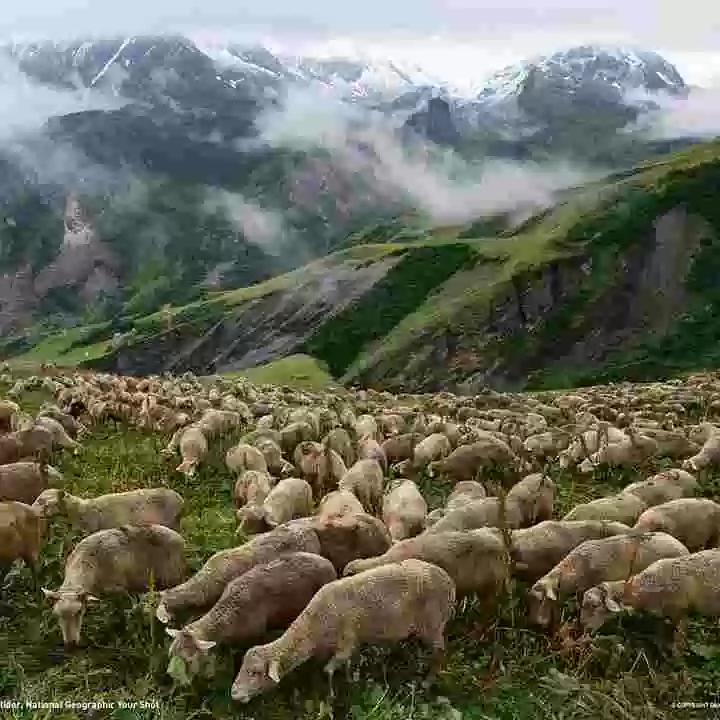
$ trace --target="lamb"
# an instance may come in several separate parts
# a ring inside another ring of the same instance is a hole
[[[15,560],[22,559],[30,568],[34,582],[37,586],[40,553],[42,546],[46,529],[45,522],[35,508],[20,502],[11,501],[9,502],[0,502],[0,577],[4,577]]]
[[[344,569],[344,576],[355,575],[373,568],[413,558],[434,564],[446,571],[455,582],[458,598],[476,593],[483,600],[496,598],[509,578],[510,559],[501,534],[497,529],[484,528],[462,532],[449,532],[438,534],[426,534],[398,542],[381,556],[351,561]]]
[[[65,645],[78,645],[84,613],[88,605],[97,601],[96,594],[124,592],[145,592],[153,588],[160,589],[176,585],[186,577],[185,543],[181,535],[169,528],[158,525],[125,526],[95,532],[79,542],[66,561],[64,582],[55,592],[42,588],[47,598],[55,601],[53,613],[58,617]]]
[[[712,433],[697,453],[683,462],[682,465],[683,469],[695,472],[720,464],[720,433]]]
[[[635,525],[636,529],[644,531],[659,531],[669,533],[685,544],[691,552],[716,547],[720,544],[720,504],[708,499],[700,498],[683,498],[665,503],[648,509],[639,516]]]
[[[41,493],[50,485],[58,486],[64,481],[62,476],[54,467],[41,463],[24,461],[0,465],[0,501],[15,501],[30,505],[34,502]]]
[[[625,487],[621,492],[635,494],[649,507],[662,504],[672,500],[693,496],[697,490],[699,486],[695,477],[684,470],[672,469],[660,473],[644,481],[633,483]]]
[[[412,458],[415,446],[423,439],[421,434],[417,433],[404,433],[406,434],[397,435],[389,438],[382,443],[381,448],[387,459],[388,465],[394,465]]]
[[[366,511],[377,514],[381,507],[384,480],[383,469],[375,459],[361,459],[350,468],[341,479],[338,485],[338,490],[347,490],[353,492],[362,504]]]
[[[488,435],[468,445],[462,445],[454,450],[444,459],[430,463],[428,469],[432,477],[438,474],[456,482],[474,480],[482,468],[498,464],[511,465],[517,461],[517,457],[508,444],[488,434]]]
[[[176,471],[184,474],[189,477],[195,476],[197,465],[206,457],[208,450],[208,443],[205,435],[197,425],[191,425],[184,429],[179,438],[179,446],[181,455],[183,459],[176,469]]]
[[[323,519],[357,513],[364,513],[365,511],[361,503],[351,491],[347,490],[338,490],[330,493],[323,498],[318,509],[318,517]]]
[[[161,599],[156,611],[156,616],[162,623],[167,624],[173,616],[183,610],[208,608],[214,604],[221,595],[226,585],[256,565],[266,563],[280,555],[290,552],[307,552],[320,554],[320,543],[314,529],[306,527],[280,527],[270,532],[258,536],[241,546],[218,552],[211,556],[197,573],[184,582],[161,593]]]
[[[553,514],[554,499],[557,486],[549,477],[542,474],[538,473],[529,475],[512,487],[507,493],[506,500],[507,504],[516,504],[520,509],[524,518],[524,524],[528,525],[551,519]]]
[[[678,540],[664,532],[634,533],[601,539],[586,541],[576,547],[549,572],[537,581],[529,591],[531,621],[544,627],[549,626],[561,600],[572,594],[581,595],[587,590],[603,582],[624,580],[643,570],[656,561],[665,558],[674,558],[689,555],[689,550]]]
[[[297,618],[320,588],[338,578],[331,562],[318,555],[302,552],[287,554],[265,564],[258,565],[229,583],[215,605],[203,616],[179,630],[167,628],[165,632],[173,638],[169,651],[168,674],[179,680],[187,682],[207,668],[209,651],[219,643],[239,643],[263,636],[270,629],[284,629]]]
[[[233,493],[233,501],[236,508],[239,508],[246,504],[251,505],[262,505],[265,499],[272,489],[275,483],[272,477],[266,471],[246,470],[235,482]]]
[[[543,522],[531,527],[511,531],[510,551],[513,559],[513,574],[522,580],[534,582],[548,572],[577,546],[586,541],[621,535],[630,532],[630,526],[621,523],[595,520],[575,521],[559,521],[552,520]]]
[[[445,647],[444,630],[455,609],[455,586],[448,574],[439,567],[415,559],[377,568],[330,583],[319,590],[305,609],[280,638],[268,644],[250,648],[244,657],[242,666],[231,688],[231,697],[236,701],[244,702],[279,683],[284,676],[313,656],[332,656],[325,668],[330,680],[338,666],[351,660],[352,654],[360,643],[400,641],[414,635],[438,654],[443,653]]]
[[[349,467],[357,460],[352,440],[348,432],[343,428],[335,428],[327,434],[325,441],[325,445],[329,447],[339,454],[346,466]]]
[[[161,525],[178,531],[184,503],[183,498],[175,491],[165,488],[151,488],[104,495],[88,499],[77,497],[61,489],[49,489],[41,493],[33,504],[44,518],[48,518],[60,514],[66,516],[71,524],[79,527],[88,533],[119,527],[126,524],[147,524]]]
[[[646,504],[634,494],[621,492],[613,495],[575,506],[564,516],[562,520],[601,520],[617,522],[632,526],[647,508]]]
[[[693,612],[706,616],[714,617],[720,615],[720,596],[716,590],[720,585],[720,550],[707,550],[683,556],[659,560],[632,577],[626,582],[622,580],[603,583],[586,591],[583,598],[579,624],[588,632],[596,632],[611,615],[627,609],[633,609],[650,611],[670,619],[677,627],[688,613]]]
[[[312,513],[313,503],[312,487],[304,480],[299,478],[287,478],[279,482],[269,493],[261,505],[257,504],[249,504],[244,508],[238,511],[237,516],[241,523],[240,530],[248,534],[263,532],[294,519],[308,516]]]
[[[411,480],[404,480],[395,483],[383,500],[382,512],[383,520],[388,528],[393,541],[403,540],[414,536],[423,531],[425,524],[425,518],[427,514],[427,504],[415,483]]]

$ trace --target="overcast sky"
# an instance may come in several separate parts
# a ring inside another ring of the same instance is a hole
[[[343,52],[352,45],[413,60],[434,72],[461,77],[483,73],[521,58],[572,44],[598,42],[630,44],[658,50],[675,63],[690,82],[704,83],[720,77],[720,3],[713,0],[597,0],[590,2],[563,0],[438,0],[364,0],[350,3],[336,0],[82,0],[2,0],[0,36],[22,38],[179,31],[212,37],[240,35],[274,40],[274,46],[310,47]]]

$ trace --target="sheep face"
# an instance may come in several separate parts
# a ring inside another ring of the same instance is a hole
[[[557,597],[556,590],[552,583],[539,581],[529,590],[529,614],[531,622],[543,627],[548,627],[551,623]]]
[[[55,601],[52,613],[58,618],[65,646],[79,645],[80,637],[83,619],[88,604],[99,600],[87,592],[55,592],[42,590],[48,598]]]
[[[580,624],[586,631],[591,633],[596,631],[614,614],[621,611],[621,606],[614,600],[610,596],[606,587],[603,585],[589,589],[584,593],[580,615]]]
[[[54,489],[49,489],[42,492],[38,497],[33,504],[38,510],[41,517],[49,518],[61,512],[62,508],[64,494],[62,490]]]
[[[169,662],[167,670],[168,675],[181,684],[189,684],[192,679],[200,674],[211,675],[213,671],[212,657],[208,653],[217,643],[197,638],[191,633],[185,630],[166,628],[166,632],[173,640],[169,649]]]
[[[238,702],[247,703],[255,696],[275,686],[280,680],[280,671],[278,662],[273,659],[273,650],[270,645],[252,647],[246,652],[242,666],[232,685],[231,692],[232,699]]]
[[[266,519],[264,508],[261,506],[246,506],[236,511],[236,517],[239,524],[237,530],[246,535],[252,535],[266,532],[271,529]]]

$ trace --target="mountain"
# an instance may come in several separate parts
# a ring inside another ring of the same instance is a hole
[[[429,225],[428,208],[457,178],[438,179],[446,147],[473,161],[490,157],[525,159],[574,156],[623,166],[655,149],[617,130],[652,108],[646,97],[657,91],[681,95],[686,88],[676,69],[654,54],[597,48],[576,48],[503,71],[471,97],[420,70],[391,61],[282,57],[261,46],[209,45],[180,36],[139,36],[54,43],[6,44],[0,54],[18,73],[9,80],[52,90],[51,99],[64,98],[39,131],[29,130],[0,145],[0,330],[4,335],[28,331],[36,340],[50,329],[140,316],[166,305],[200,301],[206,294],[259,283],[347,246],[393,218],[408,226],[406,235],[422,234]],[[79,211],[89,231],[85,255],[68,238],[68,219]],[[428,146],[417,154],[417,139]]]

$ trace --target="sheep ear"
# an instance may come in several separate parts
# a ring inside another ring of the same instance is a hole
[[[608,610],[613,613],[618,613],[622,611],[621,605],[616,602],[613,598],[607,596],[605,599],[605,605]]]
[[[55,591],[48,590],[47,588],[42,588],[42,591],[46,598],[53,600],[57,600],[59,597],[59,593]]]
[[[210,641],[206,640],[196,639],[195,641],[197,646],[201,651],[205,652],[213,648],[217,644],[216,641]]]
[[[169,628],[165,628],[167,635],[174,638],[180,634],[180,630],[179,629]]]
[[[86,594],[83,599],[84,599],[85,603],[90,604],[96,603],[97,602],[101,602],[99,598],[95,596],[90,594]]]
[[[268,667],[268,677],[272,680],[277,684],[279,684],[281,680],[280,671],[280,665],[279,660],[272,660]]]
[[[556,591],[554,587],[550,585],[545,585],[544,588],[547,598],[554,602],[558,600]]]

